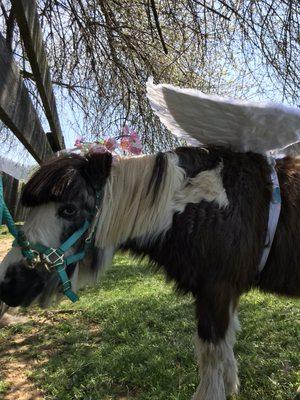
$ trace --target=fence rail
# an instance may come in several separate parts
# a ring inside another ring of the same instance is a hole
[[[65,148],[64,140],[59,120],[47,57],[45,48],[35,0],[11,0],[13,13],[19,28],[21,37],[32,71],[31,77],[35,82],[43,104],[44,110],[50,126],[51,132],[45,133],[39,118],[23,80],[23,76],[27,71],[20,71],[4,38],[0,32],[0,120],[9,128],[36,160],[39,163],[56,151]],[[6,202],[15,220],[20,221],[24,220],[27,212],[20,204],[21,191],[24,183],[3,172],[4,194]]]
[[[52,86],[50,71],[48,65],[45,47],[43,41],[43,37],[41,29],[35,0],[12,0],[13,9],[21,34],[24,45],[32,70],[35,81],[42,100],[46,115],[50,126],[53,143],[55,146],[54,151],[62,150],[65,146],[64,139],[62,133],[56,106],[55,98]]]
[[[21,195],[24,184],[24,181],[19,181],[6,173],[2,173],[3,180],[4,194],[4,198],[15,221],[19,222],[24,221],[28,212],[28,209],[22,206],[20,200]]]
[[[6,42],[0,33],[0,118],[23,144],[37,161],[40,162],[45,158],[53,153],[46,135],[43,130],[42,126],[24,83],[22,77],[10,51],[7,47]]]

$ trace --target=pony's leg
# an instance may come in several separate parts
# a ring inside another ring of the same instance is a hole
[[[227,293],[222,292],[221,288],[218,290],[211,290],[201,294],[196,300],[196,305],[198,321],[198,330],[196,338],[196,350],[199,366],[200,383],[192,400],[225,400],[227,396],[237,391],[238,385],[237,367],[232,348],[235,340],[235,326],[234,317],[231,306],[232,300],[231,296]]]
[[[226,333],[224,345],[225,349],[223,353],[223,373],[225,389],[226,397],[238,393],[239,386],[238,369],[237,363],[234,354],[233,349],[236,339],[236,332],[238,332],[240,328],[237,312],[233,308],[231,311],[229,325]]]

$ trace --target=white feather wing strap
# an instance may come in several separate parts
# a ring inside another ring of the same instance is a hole
[[[175,135],[186,140],[190,145],[211,144],[229,145],[234,149],[240,151],[254,151],[263,154],[272,150],[278,150],[300,141],[300,109],[269,102],[262,103],[228,99],[214,95],[207,95],[195,89],[185,89],[165,84],[154,85],[152,78],[147,81],[147,95],[154,111],[158,116],[163,124]]]

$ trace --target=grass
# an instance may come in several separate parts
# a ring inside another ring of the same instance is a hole
[[[2,238],[5,237],[9,237],[8,227],[7,229],[6,225],[0,225],[0,234]]]
[[[72,306],[67,300],[54,310],[29,312],[33,319],[27,324],[4,329],[0,333],[2,355],[10,344],[9,339],[13,335],[24,335],[25,350],[16,349],[15,357],[31,360],[39,360],[30,371],[30,379],[44,391],[46,400],[185,400],[190,399],[197,385],[197,368],[194,356],[192,338],[196,329],[192,300],[189,296],[181,297],[174,294],[171,286],[165,283],[163,276],[151,272],[143,265],[137,265],[127,256],[116,256],[114,264],[98,287],[81,292],[81,301]],[[295,323],[299,315],[299,302],[267,296],[254,291],[242,298],[240,309],[240,318],[243,330],[239,335],[238,342],[235,350],[240,367],[241,391],[236,400],[291,400],[300,382],[299,366],[299,324]],[[0,394],[6,391],[5,383],[1,383]]]

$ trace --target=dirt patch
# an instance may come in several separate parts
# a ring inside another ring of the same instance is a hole
[[[33,341],[35,334],[34,330],[29,335],[17,334],[10,338],[9,343],[5,343],[2,351],[0,364],[2,373],[9,388],[6,394],[4,395],[3,400],[43,400],[44,396],[42,391],[38,390],[28,377],[39,361],[35,360],[30,357],[30,337]]]
[[[44,398],[42,391],[37,388],[29,378],[30,373],[32,372],[39,361],[33,359],[28,356],[30,353],[30,337],[34,340],[35,331],[31,331],[29,335],[27,334],[16,333],[1,343],[0,364],[1,374],[9,388],[2,400],[43,400]],[[18,309],[9,309],[7,313],[3,315],[0,321],[0,329],[14,325],[27,323],[30,319],[26,316],[20,315]],[[12,245],[12,239],[9,237],[0,237],[0,263]]]
[[[0,237],[0,261],[2,261],[2,260],[11,247],[13,241],[11,237],[1,237],[1,234]]]
[[[27,316],[17,315],[11,315],[10,311],[9,313],[4,314],[2,318],[0,320],[0,328],[18,324],[23,324],[29,321],[29,318],[25,317]]]

